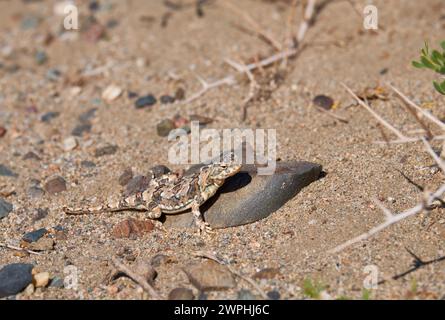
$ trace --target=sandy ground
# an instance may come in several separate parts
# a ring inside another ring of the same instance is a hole
[[[340,82],[346,83],[356,92],[388,80],[420,104],[426,104],[438,118],[445,118],[444,99],[433,90],[431,74],[412,68],[410,62],[417,57],[425,39],[436,45],[445,31],[445,7],[442,0],[417,1],[413,0],[373,1],[379,10],[380,29],[376,32],[363,30],[362,19],[346,1],[327,1],[305,37],[306,49],[295,59],[289,60],[284,72],[274,66],[254,73],[267,94],[250,105],[246,122],[241,121],[243,100],[250,90],[247,79],[241,78],[237,85],[219,87],[189,104],[159,105],[137,111],[126,91],[153,95],[173,94],[178,87],[184,87],[187,96],[200,89],[195,73],[206,79],[217,79],[234,72],[224,61],[225,57],[247,62],[257,55],[265,57],[274,53],[270,46],[237,26],[246,26],[246,22],[217,3],[203,6],[204,16],[198,17],[194,5],[172,12],[165,27],[161,26],[163,16],[169,9],[159,0],[100,1],[103,8],[94,14],[99,22],[105,25],[113,18],[118,25],[107,29],[106,39],[88,42],[79,30],[78,39],[64,41],[60,34],[62,18],[53,14],[54,1],[0,1],[0,48],[4,48],[0,61],[0,125],[8,130],[0,142],[0,162],[19,174],[18,178],[0,177],[1,192],[15,191],[4,200],[14,204],[14,211],[0,221],[0,241],[18,241],[24,233],[40,228],[60,225],[66,229],[66,239],[57,240],[55,249],[40,256],[19,254],[12,250],[0,249],[0,265],[16,262],[34,263],[39,269],[63,278],[66,265],[77,267],[79,290],[49,288],[39,289],[31,296],[19,295],[19,299],[62,298],[121,299],[148,298],[130,279],[119,279],[111,284],[104,284],[111,256],[128,254],[143,260],[161,253],[172,257],[173,261],[159,266],[155,287],[164,298],[176,286],[194,289],[181,269],[198,259],[192,256],[197,250],[214,251],[230,260],[234,268],[249,276],[264,268],[281,268],[277,276],[257,282],[265,292],[277,291],[282,299],[305,298],[304,282],[319,283],[332,298],[362,299],[366,265],[377,265],[379,280],[388,280],[369,292],[372,299],[439,299],[445,297],[445,270],[443,261],[429,264],[393,281],[391,277],[411,269],[413,260],[407,248],[426,261],[445,256],[445,223],[439,208],[404,221],[335,255],[327,254],[328,250],[382,222],[385,216],[370,201],[376,196],[395,213],[416,205],[423,194],[402,176],[401,172],[420,185],[433,191],[444,179],[420,143],[385,146],[374,144],[382,138],[377,122],[346,93]],[[306,188],[269,218],[249,225],[219,230],[209,239],[204,239],[188,230],[156,230],[136,239],[114,239],[111,234],[112,227],[134,214],[75,217],[66,217],[59,208],[90,198],[97,201],[122,191],[117,179],[127,166],[142,174],[158,163],[177,169],[181,167],[168,164],[168,140],[157,135],[156,125],[163,119],[177,115],[201,114],[216,119],[210,128],[275,128],[278,136],[277,156],[283,160],[301,159],[322,164],[327,176]],[[249,14],[280,41],[284,38],[289,8],[288,1],[263,1],[237,0],[238,7]],[[372,100],[372,107],[396,126],[408,132],[419,128],[394,95],[387,100]],[[79,139],[79,148],[64,152],[63,143],[77,124],[77,117],[93,107],[97,108],[91,132]],[[67,192],[30,199],[27,191],[35,178],[43,183],[56,174],[67,180]],[[318,94],[330,95],[340,105],[332,112],[347,119],[348,123],[340,122],[314,108],[311,100]],[[256,291],[241,280],[235,289],[207,293],[207,298],[236,299],[240,288]],[[124,89],[122,96],[108,104],[101,97],[102,91],[112,83]],[[108,65],[104,73],[84,78],[80,93],[74,91],[81,71]],[[114,155],[95,158],[94,149],[111,143],[120,147]],[[26,29],[21,25],[28,16],[41,17],[39,25]],[[61,115],[46,124],[40,120],[41,115],[50,111],[58,111]],[[48,81],[46,74],[53,67],[63,73],[58,81]],[[49,213],[44,219],[33,222],[37,208],[49,208]],[[44,50],[49,58],[43,65],[36,64],[35,53]],[[78,1],[81,17],[88,15],[88,1]],[[29,151],[36,153],[42,160],[22,160]],[[96,168],[86,168],[80,164],[86,160],[95,162]],[[53,41],[45,45],[45,36],[48,32],[54,35]],[[355,1],[360,10],[367,1]],[[440,151],[440,142],[432,144]]]

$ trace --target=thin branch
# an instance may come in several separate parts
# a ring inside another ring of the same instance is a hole
[[[309,25],[312,18],[313,18],[316,1],[317,0],[308,0],[304,14],[302,23],[300,25],[297,34],[297,44],[300,45],[303,40],[308,29],[309,29]]]
[[[337,253],[354,244],[362,241],[367,239],[386,228],[398,222],[423,211],[424,210],[431,210],[431,204],[436,200],[441,198],[445,192],[445,184],[443,184],[433,193],[427,195],[425,200],[413,207],[401,213],[397,214],[393,214],[389,215],[386,211],[386,221],[383,223],[373,228],[367,232],[347,241],[331,250],[327,251],[330,253]],[[427,141],[423,139],[426,149],[430,154],[436,162],[441,169],[445,169],[445,165],[443,161],[436,155]]]
[[[23,248],[8,244],[4,243],[0,243],[0,247],[1,247],[13,250],[19,251],[26,252],[30,254],[38,255],[42,255],[42,253],[30,250]]]
[[[302,49],[302,43],[305,37],[307,31],[309,27],[310,22],[315,12],[314,7],[315,9],[316,0],[309,0],[305,12],[304,19],[299,28],[297,38],[297,43],[295,47],[290,49],[284,50],[273,55],[258,62],[256,62],[246,65],[243,71],[238,71],[238,73],[245,73],[249,71],[253,71],[255,69],[265,67],[278,61],[292,57],[298,54]],[[204,94],[211,89],[224,85],[231,85],[235,83],[235,79],[234,75],[230,75],[211,83],[206,82],[202,83],[202,89],[195,93],[190,96],[189,98],[182,102],[184,104],[189,103],[200,97]]]
[[[151,285],[147,282],[145,278],[129,269],[129,268],[119,261],[117,258],[113,257],[111,261],[114,266],[117,270],[117,271],[121,272],[125,274],[138,284],[147,292],[148,292],[153,299],[159,300],[162,298],[161,297]]]
[[[354,99],[370,113],[383,125],[394,133],[400,140],[404,141],[408,139],[410,139],[404,135],[397,129],[390,124],[374,111],[372,110],[368,104],[364,102],[347,86],[343,83],[342,84],[342,85]]]
[[[241,10],[237,7],[228,1],[223,1],[222,4],[231,11],[239,16],[243,19],[252,27],[259,38],[263,40],[268,44],[275,48],[277,51],[281,51],[282,47],[281,43],[274,38],[271,34],[266,31],[247,13]]]
[[[214,261],[222,265],[226,266],[231,273],[247,282],[248,283],[257,290],[264,299],[268,300],[270,299],[267,295],[258,285],[254,280],[247,276],[245,276],[236,271],[236,270],[227,263],[218,258],[215,254],[208,252],[197,251],[194,255],[198,257],[203,257]]]
[[[416,104],[395,87],[388,83],[388,85],[405,103],[413,107],[414,108],[424,116],[437,125],[444,131],[445,131],[445,124],[430,113],[423,109]]]

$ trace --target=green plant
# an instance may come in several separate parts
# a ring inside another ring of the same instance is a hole
[[[303,291],[305,296],[315,299],[319,299],[321,293],[324,289],[324,287],[321,283],[317,282],[313,283],[313,282],[310,278],[306,278],[304,281],[303,286]]]
[[[439,51],[435,50],[430,51],[429,47],[427,42],[425,42],[425,47],[421,50],[421,54],[420,61],[413,61],[412,63],[414,67],[419,68],[423,68],[430,69],[444,77],[445,77],[445,40],[441,44],[443,51],[441,54]],[[441,82],[433,81],[434,86],[437,91],[445,96],[445,79]]]
[[[370,300],[371,296],[371,290],[364,288],[362,291],[362,300]]]

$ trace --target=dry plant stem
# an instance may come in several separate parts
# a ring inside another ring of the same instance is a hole
[[[236,14],[246,21],[254,30],[256,34],[268,44],[273,46],[277,51],[281,51],[282,49],[282,45],[269,33],[261,28],[261,26],[247,13],[241,10],[237,7],[230,2],[232,1],[225,1],[221,2],[224,6]]]
[[[269,300],[269,298],[265,292],[258,286],[256,282],[249,277],[241,274],[228,264],[223,261],[221,261],[215,254],[208,252],[197,251],[194,255],[198,257],[203,257],[214,261],[222,265],[226,266],[231,273],[247,282],[259,292],[263,299]]]
[[[384,208],[382,204],[377,203],[378,206],[384,211],[386,218],[385,222],[373,228],[367,232],[347,241],[340,245],[329,251],[329,253],[337,253],[354,244],[367,239],[386,228],[398,222],[423,211],[424,210],[428,210],[433,202],[434,201],[441,198],[445,192],[445,184],[442,184],[433,194],[427,194],[425,200],[413,207],[401,213],[397,214],[391,213],[388,209]],[[441,158],[437,156],[428,142],[423,138],[422,140],[428,153],[433,157],[437,164],[442,170],[445,174],[445,164]]]
[[[249,92],[246,98],[243,100],[242,105],[243,113],[242,111],[242,116],[241,120],[244,121],[247,119],[247,110],[249,102],[254,98],[256,89],[258,86],[254,76],[251,71],[247,69],[245,65],[234,61],[230,59],[227,59],[224,61],[234,68],[239,72],[245,72],[250,82],[250,85]]]
[[[396,88],[390,84],[387,85],[404,101],[404,102],[412,107],[432,122],[439,126],[444,132],[445,130],[445,124],[430,113],[417,105],[400,91]]]
[[[298,45],[302,42],[309,27],[310,20],[312,19],[314,12],[316,1],[317,0],[308,0],[305,10],[303,18],[303,20],[300,25],[297,34],[297,43]]]
[[[181,103],[185,104],[190,103],[205,94],[209,90],[224,85],[231,85],[235,83],[235,75],[230,75],[223,78],[210,83],[206,81],[198,76],[197,77],[201,83],[202,89],[195,93]],[[278,53],[256,63],[253,63],[245,66],[242,71],[239,71],[241,74],[252,70],[270,65],[277,61],[281,60],[285,57],[289,57],[295,55],[298,51],[295,49],[291,49],[286,51]]]
[[[239,72],[242,73],[253,70],[255,69],[265,67],[278,61],[289,58],[296,55],[302,48],[301,44],[304,38],[309,27],[309,23],[313,16],[316,2],[315,0],[309,0],[305,11],[304,20],[300,25],[298,32],[297,41],[297,47],[281,51],[273,55],[258,62],[252,63],[246,66],[244,70]],[[202,89],[195,93],[187,99],[182,102],[184,105],[191,102],[205,94],[208,90],[224,85],[230,85],[235,83],[235,79],[234,75],[230,75],[225,77],[214,82],[209,83],[205,81],[201,81],[202,85]]]
[[[2,247],[13,250],[19,251],[26,252],[30,254],[38,255],[42,255],[42,253],[38,252],[37,252],[23,248],[11,245],[4,243],[0,243],[0,247]]]
[[[354,99],[370,113],[383,125],[390,130],[402,141],[409,139],[409,138],[402,134],[399,130],[394,127],[380,116],[374,111],[372,110],[368,104],[364,102],[348,87],[343,83],[342,84],[342,85]]]
[[[124,273],[134,281],[140,285],[153,299],[160,300],[161,298],[160,296],[152,286],[140,275],[132,271],[126,266],[117,259],[118,258],[113,257],[111,261],[116,269],[120,272]]]

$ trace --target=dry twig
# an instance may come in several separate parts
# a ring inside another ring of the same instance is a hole
[[[300,25],[298,32],[297,41],[295,48],[291,48],[277,53],[269,57],[259,61],[246,65],[243,71],[237,71],[240,73],[245,73],[249,71],[251,72],[255,69],[265,67],[270,65],[278,61],[295,56],[299,53],[302,48],[301,44],[303,41],[309,26],[310,21],[314,15],[316,0],[308,0],[307,6],[305,11],[304,20]],[[187,99],[182,102],[184,105],[191,102],[205,94],[208,90],[224,85],[231,85],[235,83],[235,79],[234,75],[230,75],[223,78],[210,83],[199,77],[197,78],[200,80],[202,87],[199,91],[193,94]]]
[[[162,298],[161,297],[152,286],[148,283],[146,279],[140,275],[136,273],[131,270],[116,258],[114,256],[111,261],[114,266],[117,270],[117,271],[121,272],[125,274],[142,287],[153,299],[159,300]]]
[[[433,194],[426,194],[424,200],[415,206],[399,214],[393,214],[379,202],[375,202],[384,212],[386,217],[385,221],[367,232],[347,241],[340,245],[329,251],[329,253],[337,253],[354,244],[367,239],[386,228],[402,220],[426,210],[431,210],[432,203],[436,200],[441,201],[441,198],[445,192],[445,184],[442,184]],[[423,138],[421,138],[427,151],[432,157],[445,174],[445,163],[434,151],[429,143]]]
[[[30,254],[38,255],[42,255],[42,253],[30,250],[23,248],[8,244],[4,243],[0,243],[0,247],[2,247],[13,250],[19,251],[26,252]]]
[[[243,11],[236,6],[231,3],[231,1],[223,1],[222,4],[231,11],[239,16],[247,22],[253,29],[260,39],[264,40],[268,44],[274,47],[277,51],[281,51],[282,47],[281,43],[274,38],[270,33],[265,30],[247,13]]]

